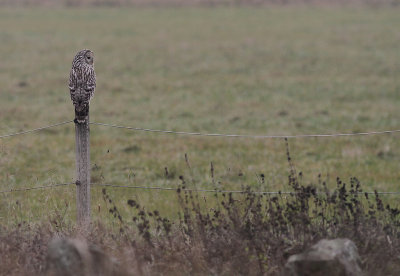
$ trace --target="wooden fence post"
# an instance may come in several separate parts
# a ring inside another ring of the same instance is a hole
[[[79,225],[87,225],[90,221],[90,154],[89,131],[89,115],[84,123],[75,123],[76,145],[76,169],[77,213],[77,221]]]

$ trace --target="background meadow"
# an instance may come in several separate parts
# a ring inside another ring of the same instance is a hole
[[[97,80],[96,94],[91,103],[91,121],[147,128],[214,133],[263,135],[283,135],[372,131],[399,129],[400,73],[400,20],[398,8],[392,7],[303,5],[273,6],[162,7],[48,7],[0,6],[0,135],[73,119],[73,107],[70,101],[67,82],[73,56],[79,49],[88,48],[94,51]],[[287,190],[288,167],[285,143],[282,139],[255,139],[182,136],[146,133],[91,125],[92,182],[105,184],[174,187],[182,183],[181,175],[189,188],[216,188],[240,190],[246,185],[260,191]],[[399,134],[364,137],[314,138],[289,139],[290,152],[297,170],[303,172],[303,183],[317,183],[319,174],[332,188],[337,177],[347,180],[356,175],[366,190],[398,191],[400,163]],[[0,140],[0,190],[14,189],[75,181],[75,143],[73,123],[40,132]],[[62,215],[64,220],[73,221],[75,217],[75,186],[27,192],[4,193],[0,195],[0,223],[35,222]],[[108,193],[115,201],[125,203],[128,198],[161,210],[164,215],[176,216],[177,204],[174,192],[146,190],[108,189]],[[93,217],[108,218],[102,212],[105,208],[100,186],[92,189]],[[211,161],[214,168],[214,179],[211,174]]]

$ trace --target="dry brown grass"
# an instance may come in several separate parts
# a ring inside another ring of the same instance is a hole
[[[384,202],[377,194],[373,195],[364,194],[361,185],[357,179],[353,177],[347,184],[337,178],[337,188],[333,191],[328,191],[325,184],[321,179],[316,185],[306,185],[302,183],[302,173],[295,170],[288,151],[288,158],[290,170],[288,186],[293,194],[264,195],[254,193],[248,188],[246,193],[235,195],[228,193],[215,194],[213,200],[185,190],[186,182],[181,176],[181,184],[175,196],[180,206],[178,219],[163,217],[158,210],[150,210],[131,199],[126,202],[132,212],[127,216],[122,216],[113,198],[103,188],[103,200],[107,203],[108,209],[102,211],[109,213],[113,221],[112,225],[106,227],[102,222],[94,222],[90,231],[85,234],[77,228],[65,224],[62,219],[55,217],[44,223],[34,226],[21,223],[12,228],[3,228],[0,232],[0,252],[2,259],[0,274],[4,275],[39,274],[45,271],[47,246],[53,236],[62,236],[84,238],[114,258],[116,264],[128,275],[279,275],[283,266],[290,255],[299,253],[322,238],[348,238],[354,241],[358,247],[364,271],[369,275],[395,275],[400,269],[400,210]]]

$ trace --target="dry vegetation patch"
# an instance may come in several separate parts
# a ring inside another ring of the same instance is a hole
[[[388,275],[397,273],[400,268],[400,210],[385,202],[377,193],[373,194],[364,193],[359,181],[353,177],[348,184],[337,178],[336,189],[329,191],[323,181],[315,184],[306,185],[301,182],[302,174],[296,172],[288,156],[290,171],[288,183],[291,193],[271,195],[255,193],[249,188],[242,194],[216,193],[211,199],[187,190],[184,179],[176,192],[176,199],[179,203],[178,218],[164,217],[159,210],[152,210],[132,199],[124,203],[132,210],[124,217],[119,211],[120,207],[108,193],[106,189],[102,189],[103,199],[109,208],[103,212],[108,212],[113,223],[106,227],[100,220],[93,223],[89,232],[83,232],[66,224],[62,219],[54,219],[39,225],[18,224],[15,228],[3,228],[1,232],[0,247],[2,258],[1,273],[11,275],[24,273],[39,274],[45,271],[47,246],[53,236],[69,236],[87,239],[89,243],[101,248],[128,275],[154,275],[158,274],[177,275],[199,274],[204,275],[226,275],[230,274],[251,275],[279,275],[289,255],[298,254],[317,241],[324,238],[348,238],[354,241],[358,248],[362,261],[363,270],[369,275]]]

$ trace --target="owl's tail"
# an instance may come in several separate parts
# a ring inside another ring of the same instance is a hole
[[[79,123],[83,123],[87,120],[89,112],[89,104],[85,104],[84,106],[79,106],[79,108],[76,107],[78,106],[75,106],[75,120]]]
[[[84,92],[83,89],[78,88],[74,93],[71,93],[71,98],[73,102],[73,104],[75,108],[75,118],[78,123],[82,123],[85,122],[88,116],[89,112],[89,94]]]

